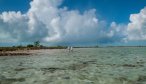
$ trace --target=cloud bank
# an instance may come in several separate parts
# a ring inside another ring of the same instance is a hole
[[[21,42],[27,42],[25,41],[32,42],[38,40],[45,42],[57,44],[72,44],[93,43],[103,43],[118,42],[122,42],[130,40],[145,40],[146,38],[146,8],[142,9],[139,14],[131,14],[130,19],[131,22],[127,25],[123,24],[117,24],[116,22],[108,23],[105,21],[99,19],[96,15],[96,9],[87,10],[82,14],[77,10],[68,10],[67,7],[60,8],[59,6],[61,5],[63,1],[61,0],[33,0],[30,4],[30,9],[24,14],[23,15],[20,11],[16,12],[15,11],[7,12],[3,12],[0,16],[0,39],[2,40],[6,40],[8,39],[12,41]]]
[[[131,40],[146,40],[146,7],[139,12],[141,13],[135,14],[131,14],[130,17],[130,23],[128,25],[127,29],[128,35],[128,39]]]

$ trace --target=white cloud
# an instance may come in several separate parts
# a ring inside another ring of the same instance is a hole
[[[128,39],[131,40],[146,40],[146,7],[139,12],[141,13],[135,14],[131,14],[130,17],[130,23],[128,25],[127,29],[128,35]]]
[[[27,13],[23,14],[20,12],[3,12],[0,16],[0,39],[5,39],[10,38],[15,40],[16,41],[34,41],[38,40],[57,44],[59,43],[63,44],[67,44],[74,43],[72,44],[87,43],[95,43],[99,42],[103,43],[114,42],[119,42],[124,41],[126,37],[127,31],[130,33],[128,38],[131,39],[133,38],[131,37],[138,34],[139,35],[137,38],[142,37],[146,37],[145,31],[145,25],[144,25],[146,21],[146,14],[145,9],[142,10],[140,14],[132,15],[131,16],[130,21],[131,19],[131,23],[128,24],[128,29],[126,32],[126,25],[122,24],[117,24],[116,22],[112,22],[110,25],[104,21],[99,20],[96,15],[96,10],[94,9],[89,10],[85,11],[82,15],[78,10],[68,10],[67,7],[61,8],[58,7],[62,4],[62,0],[33,0],[30,4],[31,6]],[[138,25],[139,21],[141,21],[140,24],[139,23]],[[140,36],[139,33],[140,33],[142,34]],[[136,34],[133,32],[137,32]],[[3,35],[6,34],[6,36]]]
[[[28,28],[26,26],[26,19],[25,21],[26,17],[26,16],[21,14],[20,12],[3,12],[0,16],[0,28],[1,32],[5,33],[8,37],[9,35],[9,38],[21,38],[21,34],[26,32],[28,30],[24,28]]]

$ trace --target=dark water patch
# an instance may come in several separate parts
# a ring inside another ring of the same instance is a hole
[[[0,53],[0,56],[21,56],[32,55],[30,53]]]
[[[15,71],[22,71],[28,69],[26,68],[16,68]]]
[[[22,71],[32,69],[36,69],[34,68],[25,68],[21,67],[23,68],[17,68],[13,70],[20,72],[18,71]]]
[[[118,77],[120,78],[115,78],[116,81],[118,81],[123,84],[137,84],[137,81],[127,79],[126,77]],[[127,83],[124,83],[125,82]]]
[[[127,78],[123,77],[118,77],[120,78],[115,78],[116,80],[123,81],[129,81]]]
[[[133,65],[135,64],[124,64],[121,66],[126,67],[144,67],[144,65],[138,64]]]
[[[142,82],[146,82],[146,76],[139,76],[138,80],[136,81]]]
[[[66,68],[73,70],[79,70],[84,68],[90,65],[91,64],[96,64],[96,60],[91,60],[87,61],[82,61],[78,63],[74,64],[73,64]]]
[[[96,64],[97,62],[97,60],[92,60],[88,61],[82,63],[84,64]]]
[[[53,67],[49,67],[51,68],[41,68],[41,71],[47,72],[48,71],[52,73],[53,73],[58,70],[65,70],[65,69]]]
[[[68,80],[70,79],[72,79],[68,76],[62,78]]]
[[[0,84],[12,84],[14,82],[24,82],[25,80],[25,78],[6,78],[2,80],[0,80]]]
[[[116,67],[122,67],[120,66],[125,67],[133,68],[138,67],[144,67],[144,65],[140,64],[121,64],[123,65],[119,64],[96,64],[97,67],[103,67],[107,66]]]
[[[141,59],[140,61],[135,63],[140,64],[144,64],[145,62],[144,63]]]
[[[101,67],[110,66],[114,67],[115,66],[119,66],[115,64],[96,64],[97,67]]]
[[[115,80],[122,82],[126,81],[127,83],[125,84],[146,84],[146,76],[140,76],[136,79],[138,80],[130,80],[125,77],[123,77],[115,78]]]
[[[0,80],[2,80],[6,79],[6,77],[2,75],[0,75]],[[1,83],[0,82],[0,84],[1,84]]]
[[[72,64],[72,65],[68,67],[68,69],[75,70],[79,70],[84,68],[88,66],[90,64],[86,63],[80,63],[78,64]]]

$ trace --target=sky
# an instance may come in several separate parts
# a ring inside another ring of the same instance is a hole
[[[0,46],[6,46],[10,45],[15,44],[15,45],[24,43],[24,44],[33,42],[38,40],[48,45],[75,45],[73,46],[80,45],[146,45],[146,0],[12,0],[0,0]]]

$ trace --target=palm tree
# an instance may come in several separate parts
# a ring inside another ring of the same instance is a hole
[[[40,41],[35,41],[34,44],[35,47],[39,47],[40,45]]]

